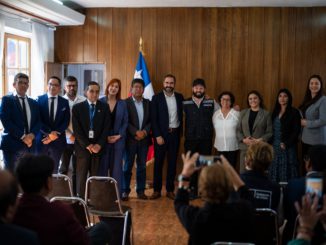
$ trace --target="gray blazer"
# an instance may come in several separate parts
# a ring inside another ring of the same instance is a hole
[[[313,145],[320,144],[326,144],[326,96],[322,96],[318,101],[308,107],[305,113],[305,117],[307,121],[307,126],[303,128],[302,135],[302,141],[307,144]]]
[[[249,120],[250,108],[249,108],[242,110],[240,113],[240,117],[238,126],[237,131],[237,138],[239,142],[239,146],[240,150],[245,150],[247,149],[247,145],[242,142],[243,139],[247,137],[251,136],[255,138],[261,138],[266,142],[270,140],[272,136],[273,131],[272,128],[272,123],[271,116],[269,112],[263,109],[259,110],[254,123],[253,129],[253,133],[254,134],[250,135],[249,125],[248,120]]]

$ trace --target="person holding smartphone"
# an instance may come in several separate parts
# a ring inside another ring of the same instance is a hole
[[[182,172],[178,179],[179,181],[179,187],[174,204],[176,212],[180,221],[189,234],[189,244],[211,244],[217,241],[244,242],[252,242],[254,239],[253,233],[254,217],[254,211],[249,203],[245,201],[250,195],[249,190],[231,165],[223,155],[220,161],[202,168],[199,177],[199,181],[198,185],[199,193],[204,201],[203,207],[198,207],[189,205],[189,193],[188,191],[190,178],[199,168],[195,166],[199,155],[196,153],[191,156],[189,150],[186,155],[181,155],[184,163]],[[233,188],[239,193],[241,199],[234,202],[227,202],[230,194]]]

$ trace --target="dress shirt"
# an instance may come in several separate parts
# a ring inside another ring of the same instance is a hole
[[[48,93],[47,92],[48,100],[49,116],[50,116],[51,105],[52,99],[50,98],[54,97],[57,99],[54,99],[54,121],[56,117],[56,115],[58,104],[58,95],[54,96],[53,96]]]
[[[139,130],[143,129],[142,128],[143,120],[144,116],[143,99],[142,99],[139,101],[137,101],[132,95],[132,98],[134,102],[136,109],[138,117],[139,123]]]
[[[180,122],[178,119],[177,108],[177,104],[174,92],[171,96],[169,96],[164,92],[165,97],[168,109],[169,119],[169,128],[178,128],[180,124]]]
[[[16,95],[21,106],[21,108],[23,108],[22,99],[18,99],[20,98],[24,98],[25,105],[26,111],[27,116],[28,128],[30,131],[31,119],[31,112],[30,107],[28,102],[28,98],[26,94],[25,97],[21,96],[15,92],[13,94],[15,97]]]
[[[221,113],[221,108],[214,113],[213,118],[214,119],[212,119],[215,131],[215,138],[214,147],[220,151],[234,151],[239,149],[238,142],[236,135],[237,126],[239,122],[240,114],[239,112],[232,109],[229,112],[226,117],[224,117],[222,111]]]
[[[69,125],[66,131],[66,140],[68,144],[72,144],[75,142],[71,142],[70,138],[73,133],[72,120],[72,107],[76,104],[77,104],[86,100],[86,98],[82,96],[77,95],[74,100],[71,100],[66,93],[63,97],[68,100],[70,109],[70,120]]]

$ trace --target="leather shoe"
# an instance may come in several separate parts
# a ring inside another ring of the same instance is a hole
[[[161,197],[161,193],[159,192],[154,191],[153,194],[148,198],[152,200],[157,199]]]
[[[121,200],[124,201],[128,201],[129,199],[129,194],[124,192],[123,194],[122,192],[122,196]]]
[[[148,198],[146,194],[142,192],[143,193],[138,193],[137,196],[138,199],[147,200]]]
[[[175,196],[174,192],[167,192],[166,195],[168,198],[174,200],[175,198]]]

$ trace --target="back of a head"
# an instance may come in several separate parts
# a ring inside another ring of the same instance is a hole
[[[198,188],[199,188],[199,192],[201,196],[205,201],[213,203],[222,203],[227,201],[229,194],[232,188],[232,184],[228,176],[223,167],[219,164],[214,164],[203,168],[200,174]]]
[[[9,172],[5,170],[0,170],[0,218],[6,218],[6,214],[9,207],[10,206],[14,206],[16,202],[18,191],[18,187],[17,183],[15,179],[10,172]]]
[[[313,171],[317,171],[322,172],[326,170],[326,166],[325,162],[326,158],[326,145],[314,145],[309,149],[308,154],[312,168]]]
[[[16,170],[16,175],[21,187],[25,193],[39,193],[44,186],[46,185],[48,177],[52,176],[52,174],[54,167],[54,161],[49,157],[45,155],[35,155],[27,154],[22,157],[18,162]]]
[[[273,156],[273,149],[271,145],[267,143],[263,142],[259,142],[249,146],[246,155],[246,160],[249,164],[249,167],[253,170],[264,173],[268,168],[272,162]]]

